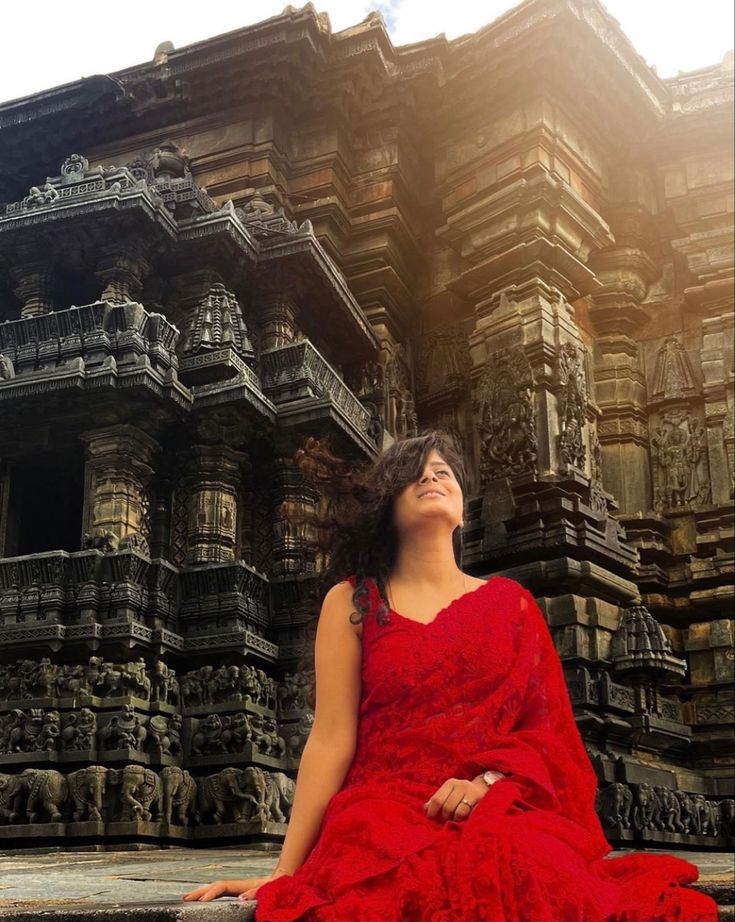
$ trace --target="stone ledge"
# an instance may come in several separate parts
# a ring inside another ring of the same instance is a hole
[[[255,901],[242,901],[232,899],[206,903],[164,902],[156,904],[130,903],[106,904],[62,907],[58,906],[23,908],[0,910],[0,919],[4,922],[97,922],[250,922],[254,919]]]

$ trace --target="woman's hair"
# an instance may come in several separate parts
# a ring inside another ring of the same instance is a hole
[[[467,480],[464,463],[451,437],[442,431],[432,430],[393,443],[370,465],[349,465],[335,455],[327,444],[312,438],[295,455],[295,462],[308,480],[320,488],[323,496],[323,512],[309,517],[315,528],[318,546],[327,559],[318,593],[320,599],[330,587],[352,575],[357,579],[352,599],[356,608],[349,618],[359,624],[369,612],[368,577],[375,580],[382,602],[376,614],[378,623],[385,624],[388,607],[385,583],[394,565],[398,548],[398,535],[393,521],[394,501],[403,489],[420,478],[430,451],[436,450],[450,466],[464,494]],[[461,565],[462,545],[461,527],[457,526],[452,536],[455,558]]]

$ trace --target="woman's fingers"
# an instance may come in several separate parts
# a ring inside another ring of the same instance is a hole
[[[191,901],[210,901],[228,893],[228,886],[226,881],[218,881],[212,884],[204,885],[191,892],[184,895],[183,899]]]
[[[453,785],[446,781],[431,797],[427,803],[426,814],[429,819],[434,818],[442,808],[445,801],[451,792]]]

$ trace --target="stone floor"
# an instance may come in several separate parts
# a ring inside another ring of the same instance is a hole
[[[27,851],[23,853],[0,853],[0,919],[4,922],[93,922],[217,922],[251,922],[255,903],[229,900],[206,904],[181,902],[182,894],[201,884],[223,878],[242,878],[268,875],[277,862],[277,853],[241,848],[206,849],[171,848],[141,851],[89,852],[69,851]],[[714,897],[721,906],[720,922],[735,922],[733,910],[735,883],[733,856],[722,852],[675,852],[649,849],[680,855],[700,867],[700,879],[696,885]],[[630,850],[621,849],[612,855],[624,854]]]

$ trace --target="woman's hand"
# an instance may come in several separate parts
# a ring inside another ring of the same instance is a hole
[[[427,818],[431,819],[438,816],[444,821],[451,819],[458,821],[466,820],[476,805],[486,794],[489,788],[479,775],[474,780],[450,778],[445,781],[424,805]],[[463,803],[464,798],[473,806]]]
[[[189,901],[209,901],[226,896],[242,896],[247,899],[255,899],[259,888],[264,884],[287,873],[285,870],[276,869],[270,876],[237,880],[222,880],[202,886],[184,895],[182,900]]]

